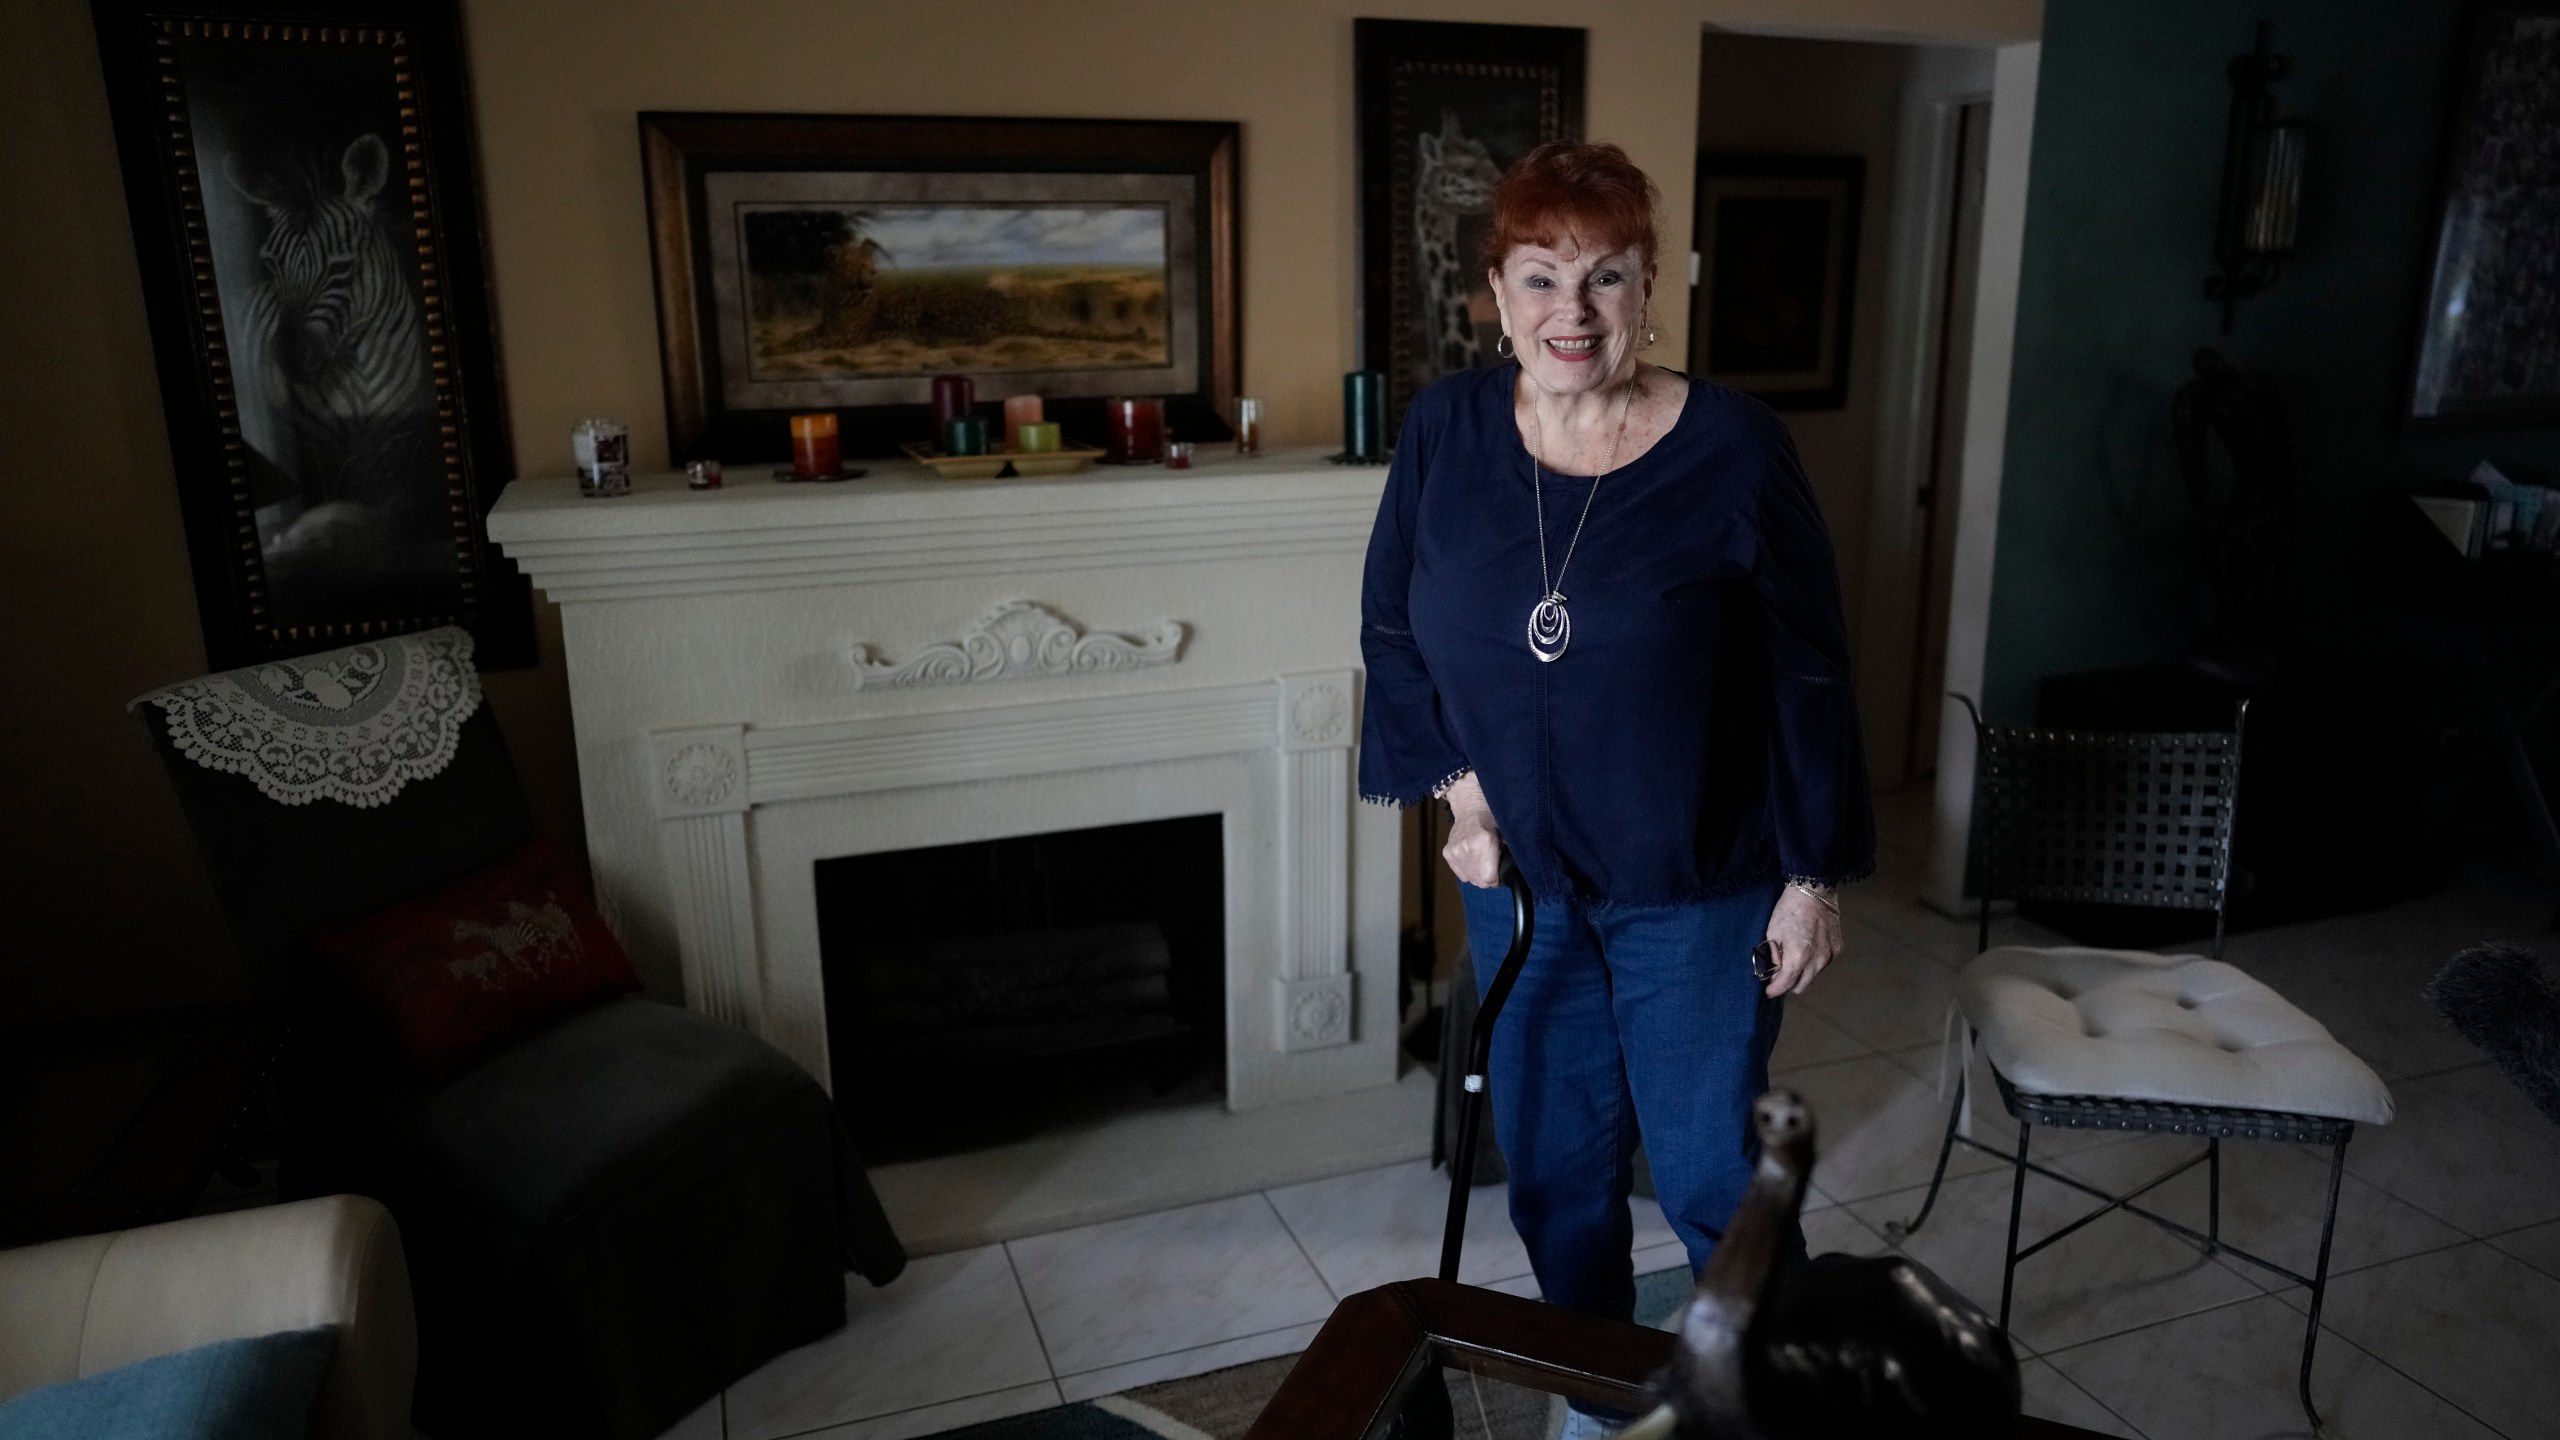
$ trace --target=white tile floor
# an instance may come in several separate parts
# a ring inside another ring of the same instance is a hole
[[[2529,886],[2482,871],[2427,899],[2379,912],[2233,937],[2228,955],[2321,1019],[2391,1082],[2399,1116],[2351,1144],[2314,1388],[2335,1439],[2560,1435],[2560,1135],[2426,1009],[2418,990],[2455,949],[2484,937],[2540,941],[2552,901]],[[767,1365],[672,1432],[686,1440],[898,1440],[1302,1349],[1341,1296],[1435,1268],[1441,1176],[1412,1161],[918,1259],[886,1289],[850,1280],[847,1329]],[[2230,1259],[2206,1259],[2145,1223],[2119,1214],[2094,1223],[2021,1269],[2015,1323],[2029,1410],[2107,1434],[2170,1440],[2255,1440],[2308,1433],[2292,1394],[2307,1294]],[[1882,1226],[1916,1209],[1943,1119],[1937,1044],[1954,971],[1971,953],[1971,930],[1915,905],[1919,816],[1909,797],[1889,803],[1886,872],[1849,894],[1853,952],[1788,1014],[1775,1070],[1815,1105],[1821,1152],[1805,1223],[1813,1250],[1883,1251]],[[2232,1240],[2308,1270],[2327,1173],[2324,1154],[2236,1143],[2226,1148],[2223,1223]],[[1908,1252],[1980,1302],[1996,1306],[2010,1179],[1995,1160],[1961,1151],[1943,1196]],[[2038,1134],[2037,1152],[2098,1185],[2149,1177],[2183,1152],[2166,1139]],[[1497,1188],[1476,1195],[1464,1279],[1534,1294]],[[1638,1270],[1680,1265],[1681,1252],[1657,1212],[1638,1202]],[[2029,1186],[2028,1233],[2080,1214],[2080,1203],[2050,1184]],[[2201,1225],[2204,1188],[2198,1171],[2155,1193],[2161,1208]],[[2014,1133],[1995,1105],[1977,1115],[1976,1134],[1995,1142]],[[2001,938],[2044,939],[2023,922],[2003,921]]]
[[[1437,1263],[1445,1182],[1425,1162],[1406,1163],[916,1260],[899,1280],[879,1290],[849,1278],[847,1328],[764,1366],[675,1432],[687,1440],[778,1440],[792,1436],[893,1440],[1302,1350],[1341,1297],[1385,1282],[1432,1272]],[[1499,1186],[1475,1193],[1464,1280],[1532,1295],[1527,1258],[1507,1220]],[[1680,1248],[1657,1211],[1638,1205],[1634,1252],[1640,1271],[1684,1264]]]

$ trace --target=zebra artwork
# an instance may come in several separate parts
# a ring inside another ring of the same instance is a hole
[[[533,656],[528,584],[488,539],[484,518],[514,463],[498,369],[458,6],[394,7],[397,19],[285,6],[290,14],[96,0],[97,27],[153,342],[199,622],[213,669],[272,663],[317,649],[454,624],[471,631],[483,666],[527,664]]]
[[[390,150],[378,135],[367,133],[312,163],[255,163],[234,152],[223,165],[227,182],[254,205],[262,223],[256,279],[227,318],[243,440],[262,461],[254,501],[262,557],[279,604],[356,579],[343,571],[359,564],[378,581],[382,572],[450,570],[450,543],[444,537],[445,488],[436,431],[436,393],[422,306],[410,278],[417,265],[380,205],[392,174]],[[363,549],[342,543],[362,534]]]

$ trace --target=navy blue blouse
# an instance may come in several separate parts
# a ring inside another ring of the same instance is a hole
[[[1839,883],[1872,871],[1876,836],[1833,549],[1787,430],[1767,408],[1725,387],[1693,380],[1676,424],[1650,451],[1604,478],[1562,589],[1573,624],[1566,654],[1542,664],[1527,647],[1527,620],[1541,593],[1530,460],[1512,418],[1516,363],[1447,376],[1420,393],[1408,411],[1367,555],[1362,639],[1368,674],[1359,779],[1365,799],[1414,805],[1459,772],[1474,769],[1515,861],[1538,896],[1661,905],[1726,893],[1782,875]],[[1546,473],[1544,502],[1550,557],[1560,561],[1594,481]]]

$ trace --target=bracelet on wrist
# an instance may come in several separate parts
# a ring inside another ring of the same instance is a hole
[[[1786,882],[1787,888],[1801,892],[1814,900],[1836,917],[1841,911],[1835,888],[1800,878],[1791,877]]]

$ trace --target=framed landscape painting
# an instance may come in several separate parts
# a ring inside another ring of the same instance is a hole
[[[1238,380],[1235,196],[1237,129],[1234,124],[647,113],[640,117],[657,269],[670,442],[675,458],[760,459],[786,454],[789,414],[834,410],[851,454],[892,454],[900,441],[929,438],[932,377],[967,374],[982,404],[1030,392],[1075,436],[1099,437],[1104,400],[1117,395],[1163,396],[1177,436],[1221,439]]]
[[[209,661],[221,668],[450,623],[471,629],[484,665],[531,663],[530,599],[524,580],[488,541],[481,521],[512,470],[477,222],[479,209],[457,17],[450,0],[232,6],[99,0],[94,4]]]
[[[1583,135],[1585,31],[1573,28],[1360,19],[1355,21],[1355,96],[1360,176],[1361,316],[1364,368],[1386,375],[1389,438],[1396,435],[1411,398],[1439,375],[1495,362],[1499,321],[1480,255],[1490,223],[1493,188],[1504,170],[1539,143]]]
[[[1865,161],[1859,156],[1710,154],[1699,158],[1695,226],[1702,273],[1692,295],[1690,372],[1733,387],[1776,409],[1837,409],[1845,405]]]
[[[2472,6],[2447,139],[2429,285],[2420,323],[2409,409],[2412,421],[2434,424],[2546,423],[2560,417],[2560,79],[2560,4],[2550,0],[2493,0]]]

